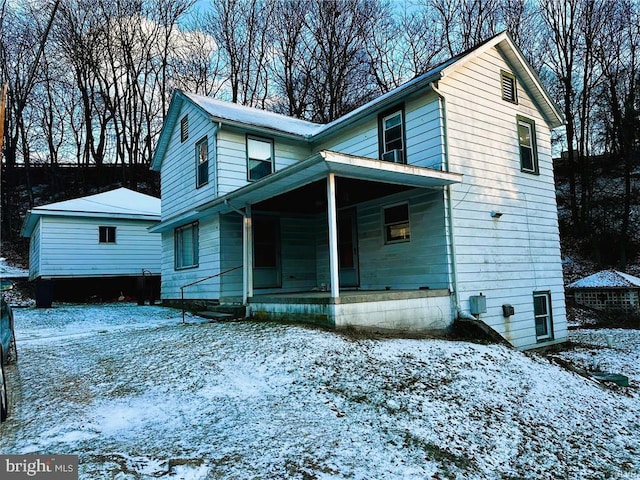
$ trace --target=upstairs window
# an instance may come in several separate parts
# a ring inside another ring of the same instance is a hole
[[[206,135],[204,138],[199,141],[196,145],[197,182],[197,187],[200,187],[208,183],[209,177],[209,172],[208,143]]]
[[[247,136],[247,164],[248,180],[253,181],[258,180],[272,173],[273,171],[274,149],[273,140],[259,137]]]
[[[180,126],[180,134],[181,142],[183,142],[187,140],[189,135],[188,115],[186,115],[181,119]]]
[[[384,236],[386,244],[404,242],[410,241],[410,231],[409,212],[408,203],[383,208],[384,226]]]
[[[398,163],[406,163],[404,133],[404,110],[400,108],[381,115],[379,122],[380,148],[382,160]]]
[[[537,155],[537,151],[535,127],[535,121],[519,116],[517,116],[517,124],[518,134],[521,165],[521,171],[528,173],[537,174],[539,173],[539,168]]]
[[[116,226],[99,226],[99,243],[116,243]]]
[[[516,77],[510,73],[505,71],[501,71],[501,77],[502,99],[509,102],[517,104],[517,88]]]
[[[176,228],[174,234],[174,257],[176,270],[197,267],[199,260],[199,226],[197,222],[188,225]]]

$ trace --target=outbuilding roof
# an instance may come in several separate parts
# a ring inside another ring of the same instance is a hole
[[[120,188],[110,191],[78,198],[35,207],[28,211],[23,224],[22,236],[29,238],[40,216],[64,216],[93,217],[148,220],[160,222],[161,216],[161,202],[159,198],[144,194],[125,188]]]
[[[587,288],[591,289],[606,288],[640,288],[640,278],[621,272],[614,270],[604,270],[576,281],[568,285],[567,288],[572,289],[583,289]]]

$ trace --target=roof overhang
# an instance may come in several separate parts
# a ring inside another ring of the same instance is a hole
[[[214,200],[203,204],[190,211],[164,221],[159,225],[151,229],[152,232],[164,231],[211,214],[232,212],[300,188],[327,177],[332,173],[339,177],[382,183],[400,185],[412,188],[437,188],[461,182],[463,176],[460,174],[411,165],[400,164],[338,153],[331,151],[322,151],[305,160],[276,172],[258,181],[249,184]]]
[[[156,215],[115,213],[99,212],[89,212],[73,211],[49,209],[41,207],[37,207],[28,211],[25,217],[21,231],[21,236],[29,238],[41,217],[67,217],[90,218],[116,220],[133,221],[145,221],[151,223],[160,223],[160,216]]]

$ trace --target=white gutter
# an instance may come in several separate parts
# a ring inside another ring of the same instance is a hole
[[[453,303],[458,318],[475,319],[475,318],[463,311],[460,304],[460,299],[458,289],[458,283],[457,260],[455,243],[454,226],[453,210],[451,190],[451,185],[446,185],[444,190],[446,198],[447,214],[449,225],[449,238],[451,257],[451,284],[454,297]],[[430,85],[432,90],[439,96],[439,107],[442,113],[442,125],[444,149],[443,156],[443,169],[449,173],[449,146],[447,128],[447,120],[446,99],[442,92],[438,89],[437,82],[432,82]]]

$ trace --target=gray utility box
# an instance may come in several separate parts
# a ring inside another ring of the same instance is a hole
[[[470,314],[475,315],[481,314],[487,312],[486,297],[482,295],[475,296],[469,296],[470,308]]]

